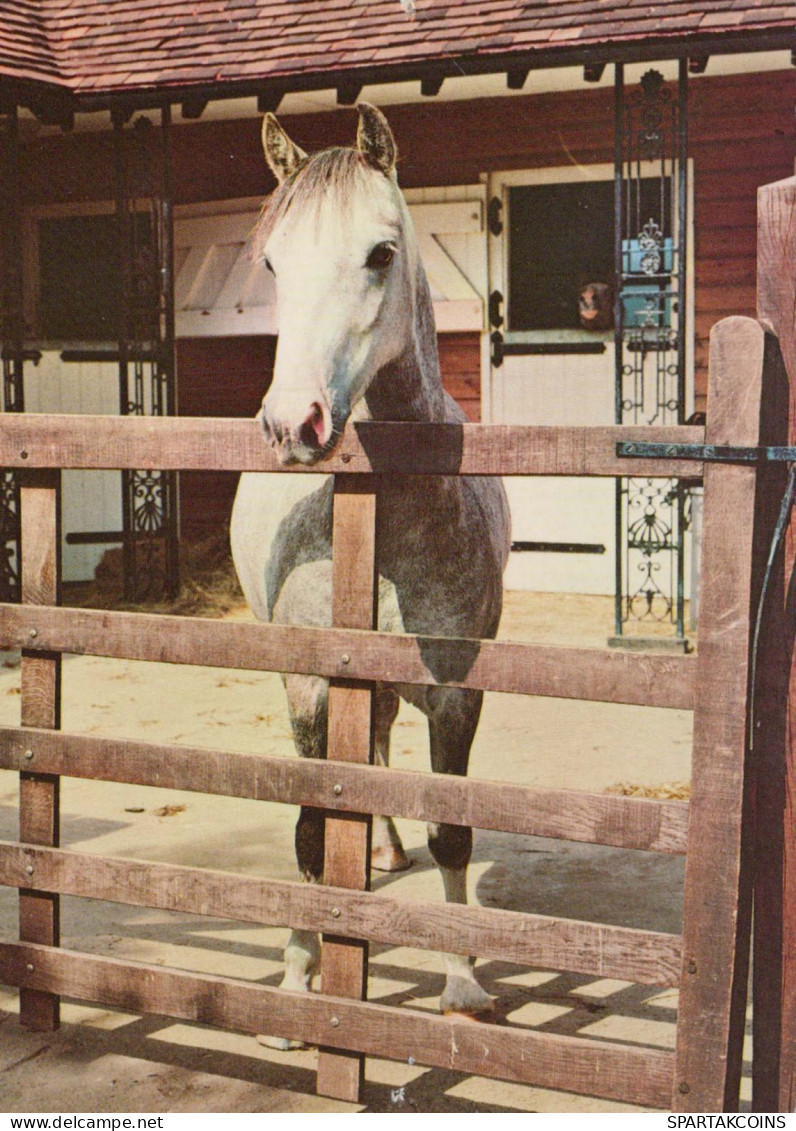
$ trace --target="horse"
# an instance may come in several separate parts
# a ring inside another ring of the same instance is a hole
[[[308,157],[289,137],[271,113],[264,118],[262,136],[266,161],[279,184],[265,204],[253,237],[253,252],[275,276],[279,330],[273,377],[258,414],[265,437],[283,466],[320,464],[334,452],[347,423],[366,420],[462,423],[467,418],[442,386],[430,289],[419,256],[408,208],[396,181],[396,144],[384,115],[372,105],[360,102],[356,146],[329,148]],[[447,477],[388,481],[378,487],[378,628],[382,631],[477,639],[496,636],[502,607],[502,576],[510,546],[509,510],[500,479]],[[247,601],[257,618],[283,624],[325,627],[331,624],[332,481],[330,475],[281,472],[276,475],[242,474],[230,521],[233,558]],[[481,691],[443,686],[378,686],[374,698],[375,762],[388,765],[390,734],[401,696],[427,715],[432,770],[464,776],[483,701]],[[326,757],[328,682],[321,678],[286,674],[284,681],[294,742],[300,757]],[[466,903],[466,868],[473,848],[470,828],[441,824],[428,826],[428,845],[441,871],[446,901]],[[474,1016],[490,1009],[493,1001],[475,979],[474,958],[448,955],[441,1011]],[[302,807],[296,828],[296,856],[302,880],[323,880],[324,813]],[[283,989],[308,990],[320,956],[315,933],[293,929],[286,947]],[[410,865],[392,820],[374,817],[372,867],[396,872]],[[294,1042],[272,1038],[272,1047],[295,1047]]]

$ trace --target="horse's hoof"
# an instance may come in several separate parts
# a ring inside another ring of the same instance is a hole
[[[448,978],[440,1003],[440,1012],[446,1015],[454,1015],[471,1020],[487,1017],[493,1012],[495,1003],[493,998],[477,983],[461,977],[453,976]]]
[[[268,1048],[280,1051],[300,1050],[308,1047],[303,1041],[291,1039],[259,1034],[256,1037],[257,1043]]]
[[[371,858],[371,867],[375,870],[386,873],[401,872],[411,867],[411,862],[401,846],[388,845],[373,848]]]

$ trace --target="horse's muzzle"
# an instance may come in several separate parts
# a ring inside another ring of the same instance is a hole
[[[289,422],[274,420],[264,402],[261,414],[261,420],[265,436],[276,452],[280,462],[284,465],[298,463],[309,465],[316,463],[330,453],[339,434],[335,430],[331,414],[327,407],[319,402],[313,402],[303,421],[297,426]]]

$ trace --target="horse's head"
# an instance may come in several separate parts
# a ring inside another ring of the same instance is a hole
[[[279,332],[273,380],[262,407],[263,430],[283,463],[314,463],[332,453],[355,405],[362,399],[375,375],[408,348],[412,341],[416,252],[407,208],[395,178],[396,147],[386,119],[376,108],[364,103],[358,107],[360,117],[356,148],[333,148],[309,157],[291,141],[273,115],[267,115],[262,129],[266,159],[280,184],[265,206],[257,233],[256,250],[276,278]]]

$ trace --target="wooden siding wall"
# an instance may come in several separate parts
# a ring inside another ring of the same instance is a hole
[[[690,87],[690,150],[695,166],[696,292],[696,352],[698,407],[704,407],[709,327],[718,319],[729,314],[754,314],[756,186],[792,175],[794,166],[794,104],[796,100],[796,70],[693,80]],[[405,187],[468,184],[489,170],[610,162],[613,158],[613,89],[585,88],[575,92],[456,103],[427,102],[389,108],[389,117],[400,148],[399,176]],[[251,120],[186,124],[174,129],[174,180],[177,204],[266,194],[273,186],[260,153],[259,124]],[[113,198],[112,139],[107,132],[26,138],[24,168],[26,201],[31,204]],[[291,133],[308,149],[353,141],[356,119],[351,109],[284,119]]]
[[[182,339],[177,340],[177,367],[179,391],[179,415],[187,416],[254,417],[272,375],[275,350],[275,337],[242,337],[219,339],[210,338]],[[232,472],[185,472],[180,472],[180,523],[183,536],[198,540],[227,529],[239,474]]]

